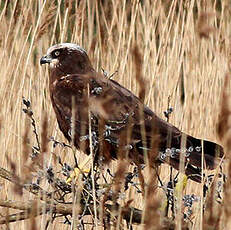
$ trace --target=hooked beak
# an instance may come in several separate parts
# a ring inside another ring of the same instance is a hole
[[[40,65],[48,63],[51,63],[52,59],[50,56],[46,55],[44,56],[40,59]]]

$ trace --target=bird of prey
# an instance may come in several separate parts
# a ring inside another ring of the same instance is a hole
[[[137,98],[133,93],[116,82],[103,74],[97,73],[93,67],[85,50],[76,44],[68,43],[61,43],[53,46],[48,49],[47,54],[40,59],[40,64],[49,64],[49,84],[50,96],[60,129],[68,141],[73,143],[76,148],[87,154],[93,153],[96,159],[106,162],[115,159],[119,156],[123,156],[136,164],[145,164],[145,156],[152,155],[156,157],[149,157],[149,164],[154,166],[157,162],[170,164],[174,168],[179,170],[180,160],[182,155],[185,160],[185,174],[191,179],[198,182],[201,182],[202,156],[204,157],[204,167],[211,169],[216,168],[216,156],[223,156],[223,148],[216,143],[195,138],[182,132],[177,128],[160,118]]]

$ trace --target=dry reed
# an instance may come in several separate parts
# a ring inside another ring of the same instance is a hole
[[[225,78],[225,89],[223,86],[230,55],[230,5],[225,1],[150,1],[117,1],[113,0],[102,1],[49,1],[16,0],[18,1],[0,1],[0,50],[0,82],[1,86],[0,93],[1,104],[0,115],[1,122],[0,131],[1,162],[0,166],[11,170],[14,184],[19,181],[14,190],[8,181],[1,179],[1,200],[10,199],[25,202],[29,199],[36,199],[37,195],[31,195],[23,190],[24,178],[32,178],[37,169],[24,170],[25,164],[28,160],[29,150],[33,148],[39,152],[36,138],[24,123],[25,115],[22,111],[21,97],[29,98],[34,108],[33,113],[38,129],[39,139],[41,134],[41,150],[44,154],[44,161],[37,160],[42,169],[52,167],[55,172],[59,171],[59,165],[51,165],[56,155],[63,161],[74,167],[72,150],[67,147],[54,147],[47,141],[51,133],[61,143],[66,141],[58,128],[48,93],[48,72],[39,67],[39,59],[50,45],[61,41],[78,43],[87,50],[94,66],[98,71],[102,68],[112,73],[119,70],[114,79],[143,98],[146,104],[160,116],[164,118],[163,110],[168,106],[168,98],[171,94],[171,105],[174,110],[169,121],[191,135],[216,141],[219,137],[227,152],[226,168],[224,172],[228,178],[224,187],[224,199],[220,207],[214,197],[216,192],[216,178],[208,191],[204,214],[200,202],[193,202],[191,213],[185,220],[179,219],[183,216],[176,216],[175,220],[164,219],[158,204],[164,200],[170,172],[169,166],[162,165],[159,177],[164,184],[157,188],[157,174],[153,170],[140,173],[143,190],[148,192],[145,200],[136,187],[141,185],[138,179],[125,191],[123,186],[126,171],[134,168],[121,160],[113,162],[108,166],[112,172],[117,172],[115,178],[116,192],[122,196],[119,201],[121,209],[117,212],[113,220],[117,229],[131,229],[131,222],[117,218],[132,206],[143,210],[145,206],[148,214],[143,217],[144,222],[148,228],[171,229],[181,221],[186,221],[190,229],[209,229],[212,225],[219,229],[227,229],[231,221],[230,200],[230,158],[228,154],[230,147],[229,113],[228,95],[222,93],[230,91],[229,78]],[[66,224],[60,223],[61,218],[54,218],[53,212],[42,209],[47,214],[16,223],[6,223],[8,228],[28,229],[39,228],[66,229]],[[188,180],[184,193],[201,196],[202,186]],[[52,185],[44,182],[43,186],[47,190],[39,190],[41,200],[46,200]],[[135,43],[140,54],[135,54],[137,68],[142,62],[142,69],[135,69],[131,49]],[[103,212],[105,219],[111,212],[111,217],[117,205]],[[216,124],[221,104],[221,114],[218,125],[218,134],[216,134]],[[91,218],[81,219],[83,223],[92,223],[94,208]],[[112,179],[104,170],[104,176],[110,186]],[[12,209],[8,206],[9,210],[4,214],[11,219]],[[136,80],[135,70],[138,75],[143,77],[144,81]],[[98,223],[98,229],[106,228],[107,224]],[[141,229],[143,225],[133,225],[133,229]],[[29,214],[21,213],[22,220],[27,218]],[[214,214],[221,209],[222,213],[219,217]],[[85,156],[78,152],[78,160]],[[87,230],[93,226],[85,224]],[[185,215],[183,207],[180,215]],[[142,93],[139,88],[144,85]],[[210,209],[216,210],[209,214]],[[1,216],[0,223],[4,221]],[[173,177],[177,172],[173,171]]]

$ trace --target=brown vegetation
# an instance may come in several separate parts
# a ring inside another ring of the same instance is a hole
[[[63,229],[67,228],[104,229],[175,229],[228,229],[231,223],[230,196],[230,185],[231,160],[229,156],[231,135],[230,130],[229,80],[230,76],[230,7],[227,1],[102,1],[28,1],[18,0],[16,1],[0,1],[0,20],[1,24],[0,37],[0,77],[1,92],[0,123],[0,144],[1,148],[0,169],[0,224],[21,229]],[[198,184],[189,180],[166,165],[155,169],[148,167],[144,169],[129,165],[121,158],[106,167],[97,169],[90,175],[84,175],[70,186],[65,181],[70,172],[85,156],[78,152],[67,143],[58,128],[48,93],[48,72],[39,66],[39,60],[50,45],[61,42],[72,42],[83,46],[88,52],[94,66],[100,73],[102,67],[109,76],[117,71],[112,77],[137,95],[160,116],[164,118],[164,110],[167,119],[182,130],[194,136],[220,142],[224,146],[226,154],[225,164],[218,158],[218,168],[213,172],[204,171],[204,183]]]

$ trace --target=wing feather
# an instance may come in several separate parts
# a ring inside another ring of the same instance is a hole
[[[155,135],[158,135],[158,142],[159,152],[166,152],[167,148],[181,149],[181,144],[182,132],[171,124],[161,119],[139,100],[133,93],[116,82],[101,75],[95,74],[84,75],[78,74],[64,76],[54,83],[53,90],[51,90],[51,98],[60,128],[69,142],[72,138],[71,131],[74,125],[75,134],[74,139],[76,148],[80,148],[80,142],[84,139],[85,147],[84,151],[89,153],[89,127],[88,114],[90,111],[91,117],[91,124],[93,133],[98,138],[94,140],[96,144],[100,142],[106,143],[108,151],[107,155],[110,157],[116,157],[120,143],[124,142],[124,132],[130,132],[130,137],[126,144],[131,149],[129,157],[134,161],[135,154],[139,163],[143,163],[144,159],[143,156],[145,147],[148,150],[152,149],[153,140]],[[186,148],[194,148],[187,159],[189,163],[197,167],[201,167],[201,151],[195,151],[196,146],[201,146],[201,140],[186,135]],[[214,149],[212,153],[205,151],[205,158],[206,162],[210,168],[214,167]],[[180,153],[175,152],[174,157],[170,157],[170,164],[179,169],[179,163]],[[214,143],[206,141],[207,146],[211,147],[219,146]],[[187,173],[193,172],[193,166],[189,165]],[[99,128],[100,124],[102,126],[101,137]],[[194,170],[196,173],[199,170]]]

